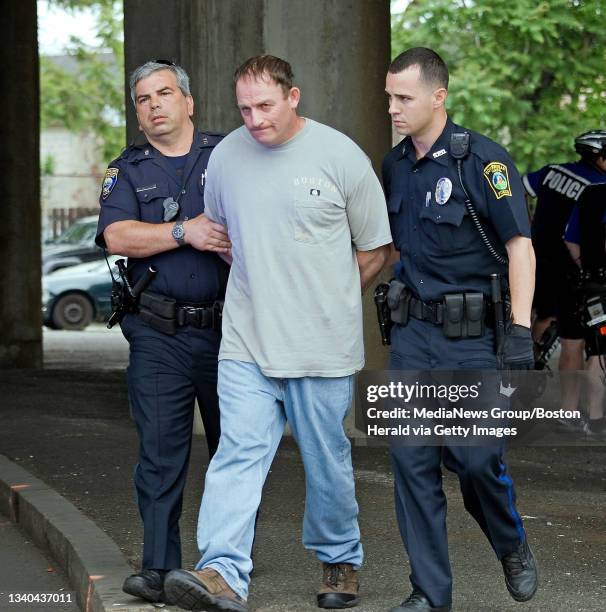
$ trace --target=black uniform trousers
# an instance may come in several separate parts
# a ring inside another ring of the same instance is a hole
[[[221,335],[211,329],[199,329],[189,326],[179,328],[176,334],[171,336],[154,330],[142,322],[137,315],[127,315],[120,326],[130,346],[128,377],[129,400],[139,439],[139,454],[134,477],[139,510],[144,526],[144,544],[142,569],[170,569],[182,567],[179,521],[191,447],[195,398],[198,402],[205,429],[210,458],[215,452],[219,443],[220,423],[217,390],[217,359]]]
[[[522,520],[515,507],[515,493],[500,446],[408,446],[393,440],[390,447],[394,475],[396,515],[400,532],[409,557],[411,569],[410,579],[413,587],[421,590],[435,607],[451,604],[452,578],[449,559],[446,524],[446,499],[442,487],[442,464],[458,476],[466,510],[473,516],[486,536],[499,559],[515,550],[525,537]],[[406,327],[395,325],[392,332],[391,370],[496,370],[492,330],[482,338],[466,339],[449,339],[444,336],[441,327],[412,318]]]

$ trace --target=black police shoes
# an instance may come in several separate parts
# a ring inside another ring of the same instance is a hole
[[[164,594],[163,590],[164,584],[164,578],[167,572],[162,570],[145,569],[138,573],[134,574],[126,578],[122,588],[125,593],[145,600],[151,602],[164,602]]]
[[[532,552],[526,540],[519,545],[518,549],[501,559],[507,588],[513,599],[519,602],[524,602],[530,600],[534,595],[538,586],[538,574],[535,560]]]
[[[420,591],[415,589],[408,598],[396,607],[391,609],[390,612],[405,612],[409,611],[426,612],[451,612],[451,606],[433,607],[427,597]]]

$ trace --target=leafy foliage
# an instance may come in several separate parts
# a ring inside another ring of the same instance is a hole
[[[92,132],[99,138],[104,161],[116,156],[125,143],[124,97],[123,83],[124,65],[122,31],[122,2],[113,0],[54,0],[54,4],[73,11],[86,7],[97,8],[97,34],[100,44],[96,47],[87,47],[79,37],[72,37],[66,53],[73,60],[68,69],[47,56],[40,57],[41,95],[41,128],[60,125],[74,132]]]
[[[575,157],[572,143],[575,136],[586,130],[606,127],[606,79],[603,72],[606,61],[606,0],[413,0],[404,12],[392,18],[392,56],[410,47],[423,46],[435,49],[447,62],[451,76],[448,103],[449,112],[455,122],[485,134],[507,147],[521,171],[533,170],[549,162],[564,161]]]

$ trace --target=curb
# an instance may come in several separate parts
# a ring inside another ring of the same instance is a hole
[[[92,521],[81,513],[76,507],[46,484],[4,456],[0,454],[0,511],[29,535],[39,548],[49,553],[65,572],[69,584],[75,591],[79,606],[85,612],[105,612],[114,611],[137,612],[149,612],[160,608],[122,593],[121,589],[124,578],[133,572],[115,542]],[[171,606],[164,606],[163,610],[176,610]]]

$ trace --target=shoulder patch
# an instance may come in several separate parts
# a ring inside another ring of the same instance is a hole
[[[101,194],[102,200],[106,200],[117,183],[119,170],[120,169],[111,167],[106,170],[102,183],[102,189]]]
[[[498,162],[490,162],[484,169],[483,173],[497,199],[506,196],[512,196],[508,175],[508,170],[505,164]]]

